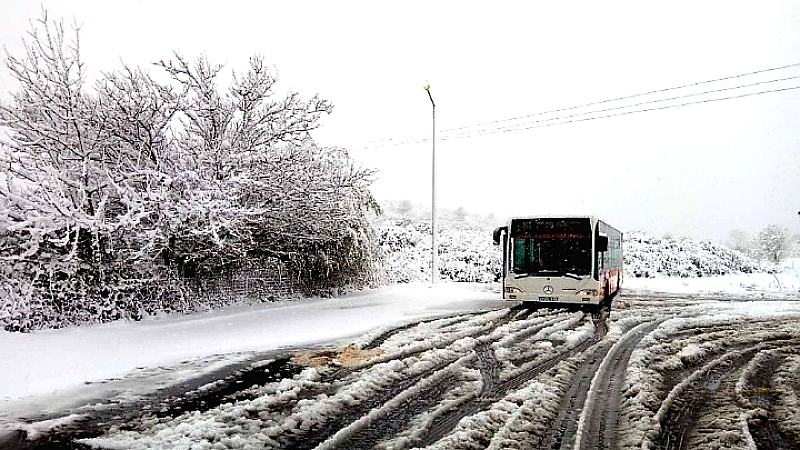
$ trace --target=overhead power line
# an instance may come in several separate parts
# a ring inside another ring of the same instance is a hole
[[[584,118],[563,120],[558,122],[533,124],[528,126],[513,129],[499,130],[488,130],[470,135],[459,135],[446,137],[442,137],[441,140],[460,139],[479,136],[540,128],[571,123],[595,120],[638,113],[669,109],[683,107],[691,105],[729,100],[759,95],[800,89],[800,85],[791,87],[770,90],[747,93],[738,95],[719,98],[714,98],[676,104],[667,105],[659,107],[628,111],[614,113],[601,116],[596,116]]]
[[[477,130],[456,135],[457,136],[469,133],[475,133],[485,131],[501,131],[503,130],[514,131],[518,129],[528,129],[527,126],[543,122],[556,121],[560,121],[571,118],[627,109],[645,105],[677,100],[734,90],[785,81],[800,78],[800,75],[778,79],[753,83],[731,87],[711,90],[677,96],[666,98],[653,100],[615,107],[589,111],[551,118],[543,119],[501,127],[483,130]],[[665,109],[672,107],[684,106],[715,101],[713,98],[706,101],[699,101],[684,103],[678,105],[661,108],[651,108],[635,111],[641,112]],[[718,100],[726,100],[750,96],[746,94],[721,98]],[[784,91],[789,89],[780,89],[761,91],[759,93],[767,93]],[[623,114],[606,115],[602,117],[611,117]],[[456,136],[446,136],[451,138]]]
[[[766,94],[800,89],[800,85],[791,87],[752,92],[724,97],[713,98],[643,109],[621,111],[636,106],[657,102],[642,102],[636,105],[629,105],[616,108],[612,108],[584,113],[539,120],[517,125],[513,127],[502,127],[479,130],[452,135],[439,137],[441,141],[462,139],[509,132],[520,131],[586,121],[595,120],[640,113],[670,109],[699,104],[730,100]],[[358,147],[362,149],[367,149],[391,146],[408,145],[430,142],[430,138],[419,138],[417,139],[370,146]],[[599,116],[575,118],[580,116],[613,111],[620,111]],[[694,94],[685,97],[699,96],[703,94]]]
[[[626,115],[636,113],[661,110],[705,103],[734,99],[797,89],[799,87],[793,87],[769,90],[678,104],[603,115],[598,117],[590,117],[577,120],[566,120],[584,116],[606,112],[618,111],[639,106],[700,96],[800,78],[800,76],[793,76],[744,84],[736,86],[691,93],[667,98],[662,98],[602,109],[582,112],[574,114],[530,121],[505,126],[486,128],[486,126],[526,119],[632,99],[645,96],[721,82],[800,66],[800,62],[787,65],[691,83],[673,87],[658,89],[640,93],[541,112],[442,130],[441,140],[458,139],[505,132],[525,130],[542,127]],[[370,141],[358,148],[364,149],[413,144],[429,142],[429,137],[408,136],[399,138],[392,138]],[[446,134],[461,130],[469,130],[453,135]],[[543,126],[542,122],[552,122]]]
[[[738,78],[800,66],[800,62],[783,66],[755,71],[714,79],[691,83],[673,87],[659,89],[621,97],[592,102],[580,105],[568,107],[511,118],[501,119],[485,123],[442,130],[442,132],[446,132],[485,125],[523,119],[533,117],[572,110],[630,99],[687,88],[700,86],[706,84],[722,82]],[[788,77],[792,79],[798,77]]]

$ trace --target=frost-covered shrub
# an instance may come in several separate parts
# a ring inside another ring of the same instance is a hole
[[[218,78],[222,69],[202,57],[191,62],[179,55],[155,65],[162,77],[155,79],[142,69],[128,67],[103,73],[94,86],[88,86],[86,68],[81,61],[76,29],[72,37],[61,24],[48,20],[46,15],[32,27],[23,57],[8,56],[7,67],[20,86],[8,102],[0,102],[0,126],[5,131],[0,148],[0,328],[22,330],[139,316],[141,308],[182,311],[198,300],[203,308],[219,305],[216,298],[186,300],[185,292],[201,281],[220,277],[233,265],[247,259],[279,259],[290,271],[289,277],[303,290],[314,291],[364,284],[373,279],[373,238],[367,214],[376,207],[369,190],[373,171],[357,166],[344,149],[318,146],[310,134],[333,105],[315,96],[305,100],[293,91],[278,99],[275,87],[277,80],[260,57],[252,57],[248,69],[222,84]]]
[[[490,226],[476,221],[447,219],[437,221],[438,272],[440,280],[464,282],[494,282],[500,277],[500,249],[492,244]],[[381,250],[383,261],[383,270],[388,282],[409,282],[430,280],[431,260],[431,242],[430,219],[411,219],[403,217],[381,217],[374,224],[378,238],[377,243]]]
[[[624,234],[624,261],[626,273],[634,277],[703,277],[736,273],[751,273],[759,270],[759,264],[737,251],[709,242],[674,237],[654,238],[640,232],[633,232]],[[492,225],[478,221],[445,219],[438,225],[439,271],[441,279],[453,281],[490,282],[498,280],[501,273],[501,250],[491,243]],[[384,270],[392,283],[430,280],[431,251],[430,220],[426,218],[385,217],[375,222],[379,237],[377,241],[385,257]]]
[[[680,277],[684,278],[703,277],[736,273],[750,273],[758,271],[758,264],[741,253],[707,241],[697,241],[685,238],[666,237],[662,239],[651,237],[639,231],[624,234],[624,261],[626,272],[629,276],[649,278],[660,277]]]

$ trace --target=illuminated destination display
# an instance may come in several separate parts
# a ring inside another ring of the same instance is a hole
[[[515,238],[538,239],[588,239],[591,235],[591,227],[588,218],[538,218],[536,219],[518,219],[512,220],[511,225],[510,235]]]

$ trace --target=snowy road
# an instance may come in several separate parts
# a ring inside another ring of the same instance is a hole
[[[660,448],[679,449],[755,448],[762,449],[800,448],[800,301],[749,301],[739,298],[633,292],[620,295],[611,312],[593,315],[578,311],[507,309],[409,321],[393,328],[384,327],[361,336],[347,347],[268,353],[133,404],[121,405],[106,404],[75,411],[47,436],[25,442],[20,449],[48,443],[59,448],[260,448],[293,449],[472,449]]]

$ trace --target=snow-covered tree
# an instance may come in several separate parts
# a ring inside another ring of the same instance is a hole
[[[772,224],[768,226],[761,231],[757,239],[758,244],[761,251],[770,261],[777,263],[787,254],[791,247],[791,233],[786,227]]]
[[[93,86],[88,87],[76,27],[70,32],[44,15],[31,29],[22,57],[8,56],[7,66],[20,85],[8,104],[0,104],[0,124],[9,137],[0,143],[0,284],[0,323],[7,328],[29,329],[53,323],[114,318],[163,307],[164,301],[184,301],[174,284],[163,283],[163,277],[189,279],[216,276],[231,264],[246,258],[278,258],[290,267],[304,288],[362,282],[370,275],[372,248],[367,212],[375,205],[368,188],[374,172],[357,166],[344,149],[317,146],[310,134],[333,106],[316,96],[306,101],[292,91],[276,99],[276,78],[258,57],[253,57],[246,72],[235,75],[228,89],[220,88],[220,69],[202,57],[192,63],[178,55],[155,66],[167,74],[165,81],[156,81],[144,70],[128,67],[103,74]]]
[[[80,315],[120,315],[105,302],[91,312],[81,304],[86,297],[113,299],[106,286],[114,232],[126,218],[115,209],[130,197],[127,186],[116,183],[123,168],[129,172],[147,169],[148,161],[137,160],[132,153],[139,149],[126,144],[105,126],[102,111],[109,108],[102,96],[87,94],[85,66],[81,62],[77,29],[71,39],[62,24],[49,21],[45,14],[32,29],[22,57],[8,56],[7,65],[20,86],[9,104],[0,104],[0,124],[9,130],[9,142],[4,144],[0,154],[5,182],[0,187],[0,195],[5,199],[0,224],[0,234],[4,242],[0,273],[1,289],[6,302],[5,313],[15,317],[29,315],[44,321],[57,321],[59,317],[81,309]],[[23,328],[37,325],[21,324]]]

